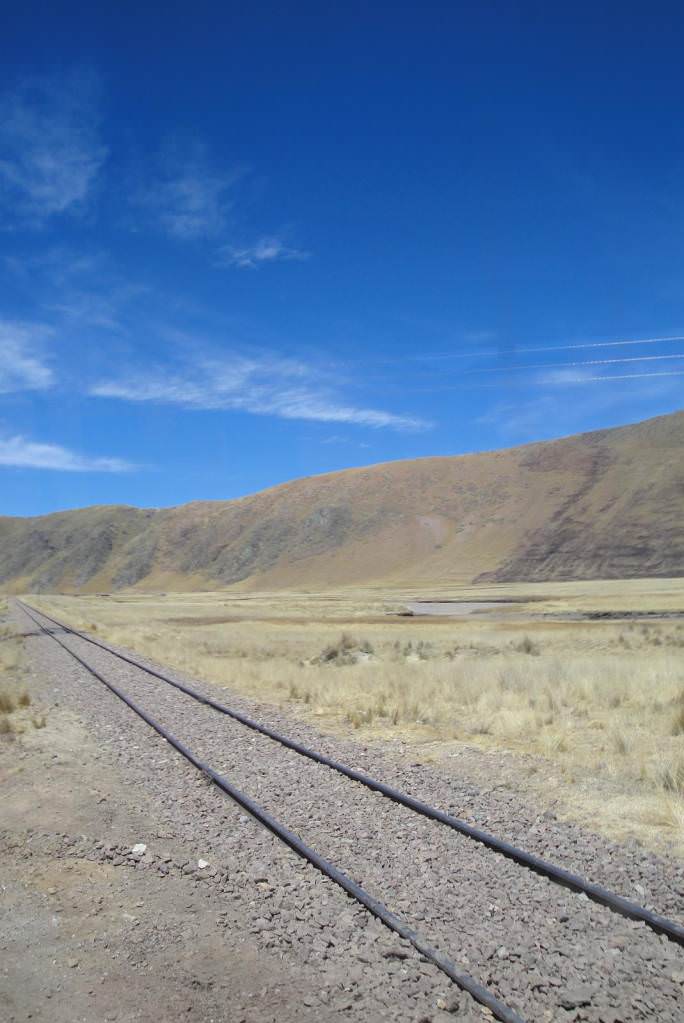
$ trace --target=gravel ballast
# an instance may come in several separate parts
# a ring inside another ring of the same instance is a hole
[[[467,838],[414,813],[236,723],[77,637],[63,634],[59,637],[235,785],[393,910],[527,1020],[681,1020],[684,973],[683,950],[640,923],[631,922],[516,865]],[[145,850],[88,848],[86,852],[135,869],[186,877],[232,907],[223,911],[227,940],[238,920],[257,947],[280,958],[293,958],[314,971],[316,982],[301,997],[324,1018],[392,1019],[483,1018],[483,1010],[330,882],[298,858],[198,774],[128,708],[17,610],[16,618],[30,635],[27,644],[34,670],[55,699],[68,703],[97,735],[103,753],[138,787],[153,795],[159,816],[139,842]],[[580,828],[539,814],[507,792],[481,792],[427,767],[407,764],[406,758],[318,734],[309,726],[221,689],[193,680],[194,687],[314,748],[480,826],[677,920],[681,915],[684,880],[677,864],[632,846],[616,846]],[[160,826],[176,836],[180,844],[202,850],[196,860],[162,862],[155,847]]]

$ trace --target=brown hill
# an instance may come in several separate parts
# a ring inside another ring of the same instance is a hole
[[[380,583],[410,585],[485,580],[532,580],[684,575],[684,411],[633,425],[490,453],[395,462],[301,479],[235,501],[194,503],[170,509],[142,510],[129,507],[95,507],[32,518],[0,518],[0,586],[11,591],[65,590],[90,592],[131,587],[176,590],[240,585],[259,588],[324,587]]]

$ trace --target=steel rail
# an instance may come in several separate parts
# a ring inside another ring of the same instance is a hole
[[[30,619],[93,676],[122,701],[214,784],[300,856],[337,884],[350,896],[361,904],[392,931],[409,942],[419,953],[436,966],[458,986],[486,1008],[502,1023],[525,1023],[522,1017],[499,1000],[486,988],[465,972],[450,958],[427,942],[423,936],[341,870],[320,854],[248,796],[196,755],[180,740],[143,709],[132,699],[76,653],[39,621],[23,603],[19,602]]]
[[[312,749],[183,684],[133,658],[116,651],[112,647],[53,618],[42,611],[36,611],[54,625],[102,649],[179,690],[198,701],[305,757],[330,768],[404,806],[428,818],[443,824],[559,885],[581,894],[623,916],[644,923],[657,933],[663,934],[676,943],[684,947],[684,925],[645,908],[639,904],[533,854],[403,792]],[[27,608],[24,602],[17,600],[22,607]]]

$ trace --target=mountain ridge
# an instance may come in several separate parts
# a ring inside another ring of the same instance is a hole
[[[493,451],[393,461],[300,478],[231,500],[194,501],[168,508],[139,508],[129,505],[99,505],[24,518],[0,516],[0,588],[13,592],[95,592],[129,588],[178,590],[225,587],[299,588],[356,585],[627,577],[637,575],[684,575],[684,411],[633,424]]]

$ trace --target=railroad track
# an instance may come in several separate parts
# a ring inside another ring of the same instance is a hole
[[[53,630],[57,629],[104,651],[119,661],[124,662],[169,686],[195,701],[298,754],[356,782],[419,815],[453,830],[560,886],[577,893],[623,916],[639,922],[678,945],[684,945],[684,926],[501,839],[489,833],[304,745],[217,701],[95,638],[21,602],[16,601],[29,618],[87,671],[121,700],[213,783],[292,849],[337,884],[394,932],[408,941],[455,984],[489,1009],[494,1017],[506,1023],[521,1023],[521,1017],[443,953],[434,947],[409,924],[309,845],[202,759],[96,668],[67,645]]]

